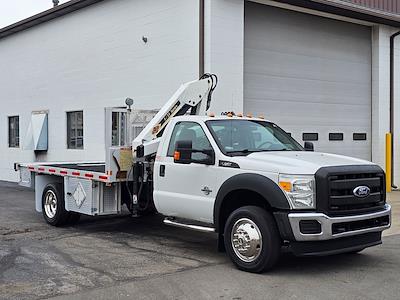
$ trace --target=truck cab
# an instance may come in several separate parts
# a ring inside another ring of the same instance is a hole
[[[390,227],[391,207],[386,203],[385,174],[380,167],[370,162],[345,156],[307,151],[287,133],[275,124],[264,119],[232,116],[213,117],[199,116],[182,116],[173,118],[166,128],[158,149],[154,167],[154,203],[158,212],[175,220],[192,220],[214,229],[220,235],[220,240],[231,259],[241,269],[253,272],[259,272],[269,268],[275,264],[283,248],[300,256],[358,252],[367,247],[380,244],[382,231]]]

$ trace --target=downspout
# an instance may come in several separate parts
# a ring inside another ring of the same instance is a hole
[[[205,59],[204,55],[205,49],[205,20],[205,0],[199,0],[199,78],[204,75],[205,69]]]
[[[395,84],[394,79],[394,45],[395,39],[399,34],[400,36],[400,31],[398,31],[390,36],[390,102],[389,106],[390,116],[390,124],[389,131],[392,137],[391,150],[392,156],[394,152],[394,127],[394,88]],[[393,180],[394,166],[393,157],[391,160],[391,185],[394,189],[398,187],[394,186]]]

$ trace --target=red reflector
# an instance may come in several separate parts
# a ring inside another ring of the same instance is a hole
[[[45,171],[45,168],[38,168],[38,171]]]
[[[92,178],[94,177],[94,175],[89,173],[87,173],[86,172],[85,177]]]
[[[63,175],[68,174],[68,172],[63,170],[59,172],[61,173],[59,174],[65,174]]]
[[[99,179],[107,180],[109,178],[106,176],[99,176]]]
[[[31,167],[28,167],[29,170],[34,170],[36,168],[29,166]]]
[[[76,176],[80,176],[80,172],[72,172],[72,175]]]
[[[54,169],[49,169],[49,172],[54,173],[57,171]]]

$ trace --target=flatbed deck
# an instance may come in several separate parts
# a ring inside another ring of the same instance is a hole
[[[41,174],[46,174],[58,176],[64,176],[84,178],[89,179],[106,182],[111,182],[111,173],[107,174],[105,168],[105,162],[54,162],[50,163],[42,162],[37,162],[33,163],[23,164],[25,163],[18,164],[18,169],[26,168],[30,172]]]
[[[61,168],[65,169],[69,169],[85,171],[92,172],[105,173],[105,163],[62,163],[58,164],[45,164],[42,166]]]

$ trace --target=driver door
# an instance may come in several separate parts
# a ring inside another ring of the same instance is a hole
[[[163,157],[161,162],[156,162],[154,174],[155,178],[154,200],[158,211],[164,215],[196,220],[208,223],[213,223],[213,213],[214,203],[217,191],[216,180],[216,166],[202,163],[206,154],[198,152],[194,152],[191,157],[192,161],[190,164],[175,163],[174,158],[175,146],[178,141],[191,141],[193,150],[214,150],[203,128],[199,123],[183,121],[176,123],[171,136],[166,157]]]

